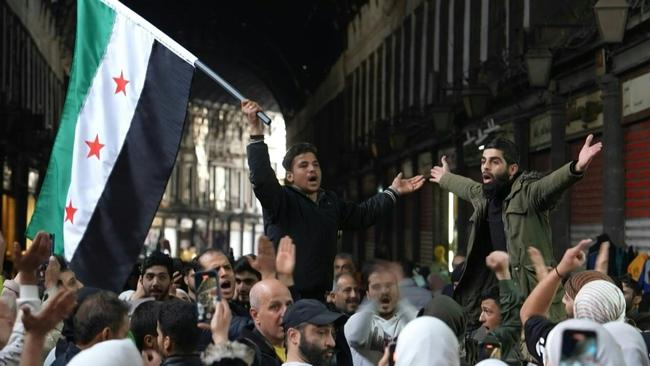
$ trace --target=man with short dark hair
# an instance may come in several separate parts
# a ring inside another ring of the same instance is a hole
[[[356,267],[353,256],[350,253],[337,253],[334,259],[333,267],[334,277],[342,273],[346,272],[354,274],[356,271]]]
[[[146,257],[142,265],[140,282],[141,281],[143,292],[143,297],[152,297],[159,301],[169,300],[175,298],[169,295],[173,270],[173,261],[168,255],[155,250],[152,254]],[[136,300],[138,296],[138,291],[132,296],[131,300]]]
[[[198,319],[195,307],[191,304],[180,300],[171,300],[160,304],[160,308],[158,317],[157,330],[158,335],[157,339],[158,347],[164,359],[162,366],[178,366],[182,365],[195,366],[202,366],[200,355],[197,350],[200,335],[200,331],[197,325]]]
[[[235,300],[242,306],[247,309],[250,309],[249,298],[249,294],[251,287],[262,279],[261,274],[252,267],[247,257],[243,256],[238,259],[235,263],[234,271],[235,273]]]
[[[152,349],[153,350],[157,350],[157,336],[158,338],[157,327],[160,304],[162,303],[150,300],[139,304],[133,312],[130,321],[130,329],[137,347],[141,351]]]
[[[113,339],[122,339],[126,337],[129,329],[128,310],[127,304],[119,299],[113,292],[101,291],[86,298],[80,305],[74,316],[74,345],[70,345],[64,354],[62,354],[54,361],[53,366],[59,366],[66,365],[79,351],[89,348],[98,343]]]
[[[304,299],[298,301],[289,308],[282,319],[286,335],[287,360],[282,366],[297,366],[306,365],[323,366],[331,364],[334,358],[336,342],[335,335],[336,325],[343,321],[345,315],[329,311],[321,302],[311,299]]]
[[[235,290],[234,286],[235,282],[235,277],[232,265],[227,255],[219,249],[213,248],[208,248],[200,253],[196,258],[197,262],[200,266],[202,271],[206,271],[213,270],[217,272],[218,278],[218,282],[222,298],[227,300],[232,314],[232,318],[229,330],[229,339],[234,340],[239,337],[243,329],[252,325],[252,321],[249,314],[248,310],[234,301]]]
[[[509,253],[512,278],[526,297],[537,283],[536,276],[526,250],[529,246],[535,246],[543,255],[546,267],[555,265],[551,238],[549,212],[558,202],[563,192],[582,178],[589,165],[602,149],[602,143],[592,144],[593,135],[588,135],[577,159],[543,177],[537,172],[522,172],[519,165],[519,153],[514,142],[498,137],[485,146],[481,160],[482,183],[451,173],[445,155],[441,160],[442,165],[431,168],[431,181],[471,203],[475,209],[471,221],[466,257],[466,267],[454,292],[455,299],[464,306],[473,321],[478,320],[479,296],[482,289],[496,283],[495,277],[485,265],[485,257],[495,249]],[[559,298],[551,312],[555,319],[563,312]]]
[[[341,229],[360,229],[370,227],[383,215],[387,215],[392,209],[398,197],[418,190],[425,181],[421,175],[408,179],[403,179],[400,172],[389,187],[361,204],[343,201],[336,193],[321,189],[322,174],[316,148],[308,143],[297,144],[288,150],[283,161],[283,165],[286,171],[285,186],[280,185],[270,163],[267,146],[264,142],[264,130],[256,115],[262,109],[255,102],[243,100],[241,106],[249,125],[250,141],[247,147],[248,162],[250,170],[250,178],[255,194],[263,208],[265,233],[277,246],[281,238],[288,234],[296,244],[295,286],[302,298],[313,298],[321,300],[331,287],[333,275],[330,267],[336,252],[337,233]]]
[[[195,279],[194,277],[195,273],[201,270],[201,267],[195,259],[190,262],[185,264],[182,273],[183,277],[183,281],[187,288],[187,294],[194,303],[196,300],[196,292]]]

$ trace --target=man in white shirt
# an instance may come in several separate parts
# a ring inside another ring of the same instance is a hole
[[[406,324],[417,316],[418,310],[405,299],[400,301],[400,294],[397,276],[389,264],[377,263],[368,271],[367,280],[368,285],[367,300],[345,324],[344,333],[350,347],[354,366],[376,366],[383,355],[385,346],[397,337],[399,333]]]
[[[344,315],[329,311],[324,304],[316,300],[310,299],[304,299],[296,302],[286,311],[283,321],[286,334],[287,360],[282,366],[323,366],[331,364],[335,351],[335,326],[344,320]]]

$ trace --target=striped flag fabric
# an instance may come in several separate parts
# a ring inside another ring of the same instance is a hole
[[[116,0],[77,0],[77,30],[71,76],[60,124],[45,177],[32,218],[27,229],[27,237],[33,238],[39,230],[55,234],[55,253],[64,255],[83,284],[116,291],[120,291],[137,259],[171,173],[180,144],[196,57]]]

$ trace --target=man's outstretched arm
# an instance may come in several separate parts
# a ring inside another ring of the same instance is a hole
[[[560,198],[562,193],[572,185],[581,179],[595,157],[599,154],[603,147],[602,142],[593,143],[593,136],[591,133],[586,139],[584,144],[579,153],[578,159],[567,164],[548,175],[531,184],[529,189],[530,197],[534,206],[539,209],[548,209],[554,206],[556,201]]]
[[[465,201],[471,201],[472,198],[482,193],[481,188],[481,184],[471,179],[457,175],[451,173],[446,156],[442,156],[441,161],[441,166],[435,166],[430,170],[431,175],[430,182],[438,183],[441,188],[449,191],[455,194]]]
[[[359,229],[368,227],[372,225],[384,214],[388,214],[396,202],[399,196],[410,194],[420,189],[425,182],[425,178],[421,175],[406,179],[399,173],[394,179],[390,187],[361,203],[339,201],[340,223],[341,229]]]
[[[276,175],[271,166],[267,145],[264,142],[264,132],[262,124],[257,117],[256,112],[263,110],[255,101],[245,100],[241,102],[241,109],[246,118],[251,141],[247,146],[247,156],[250,173],[250,180],[253,186],[254,192],[263,207],[272,211],[276,210],[279,204],[282,194],[282,188],[277,179]]]

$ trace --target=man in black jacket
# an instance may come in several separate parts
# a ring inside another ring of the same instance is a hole
[[[423,185],[425,179],[421,175],[408,179],[402,179],[402,173],[398,174],[389,188],[360,204],[343,201],[334,192],[321,189],[321,169],[316,155],[317,151],[313,145],[306,143],[297,144],[289,149],[283,161],[283,165],[286,170],[285,186],[280,185],[270,163],[267,146],[264,142],[263,128],[255,113],[262,110],[255,102],[244,100],[241,106],[249,125],[250,141],[247,147],[247,154],[251,180],[255,194],[263,208],[265,234],[277,245],[281,237],[289,235],[297,245],[297,258],[295,272],[296,287],[302,298],[313,298],[323,301],[325,293],[331,288],[332,282],[331,264],[336,253],[337,232],[341,229],[362,229],[372,225],[384,214],[390,212],[399,196],[416,191]]]
[[[255,351],[255,366],[279,366],[286,361],[286,350],[284,346],[285,332],[282,323],[283,317],[287,309],[294,302],[288,287],[276,279],[265,279],[254,285],[250,292],[250,310],[255,326],[253,330],[244,329],[238,341],[247,345]]]

